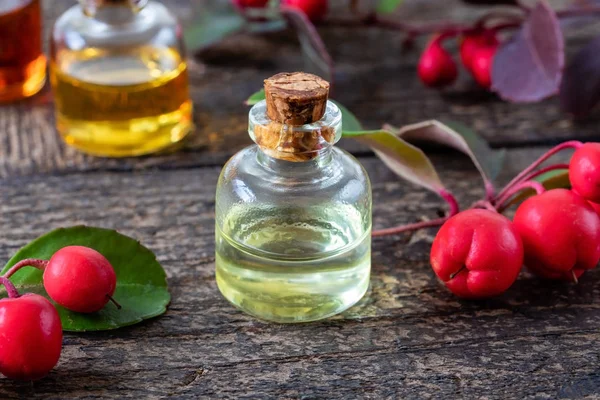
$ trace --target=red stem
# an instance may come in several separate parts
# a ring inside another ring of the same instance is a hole
[[[3,276],[5,278],[10,278],[12,275],[23,267],[28,266],[34,267],[44,272],[45,267],[47,266],[48,262],[47,260],[35,259],[24,259],[17,263],[6,272]]]
[[[442,218],[410,224],[389,228],[378,230],[372,231],[372,236],[375,237],[397,234],[429,227],[434,227],[443,225],[448,219],[448,217]]]
[[[16,298],[20,297],[20,296],[17,290],[10,280],[4,277],[0,277],[0,284],[4,285],[7,292],[9,298]]]
[[[523,179],[524,181],[528,181],[537,177],[547,172],[549,172],[555,170],[563,169],[568,170],[569,168],[569,164],[562,163],[560,164],[556,164],[547,166],[540,169],[536,171],[534,171]]]
[[[551,149],[535,161],[521,172],[506,185],[504,189],[498,194],[494,203],[497,204],[499,198],[504,196],[512,187],[526,179],[526,177],[534,171],[538,166],[557,153],[565,149],[577,149],[583,145],[583,143],[579,141],[568,141],[560,144]]]
[[[514,186],[510,189],[503,195],[497,199],[496,207],[500,210],[503,209],[504,203],[508,201],[513,196],[519,192],[524,189],[531,189],[535,190],[538,195],[539,195],[545,192],[544,186],[540,183],[536,181],[526,181],[518,184]]]
[[[449,192],[444,189],[442,189],[439,193],[439,194],[448,204],[450,208],[448,217],[449,216],[450,217],[457,214],[460,211],[458,203],[453,195]]]
[[[484,200],[480,200],[476,202],[470,207],[475,208],[477,208],[486,209],[490,211],[497,212],[497,210],[491,203],[491,202]]]
[[[495,196],[495,188],[492,182],[488,181],[487,177],[484,178],[485,193],[486,193],[485,197],[487,201],[492,202]]]
[[[426,221],[404,225],[391,228],[387,228],[373,231],[371,236],[375,237],[396,234],[428,227],[433,227],[442,225],[449,218],[455,215],[460,211],[458,203],[453,195],[445,189],[441,189],[439,194],[448,204],[450,209],[447,217]]]

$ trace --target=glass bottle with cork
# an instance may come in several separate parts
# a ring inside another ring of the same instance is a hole
[[[356,303],[368,290],[371,261],[371,190],[367,173],[358,161],[346,152],[333,146],[342,134],[342,117],[339,108],[328,100],[329,83],[316,76],[300,72],[278,74],[266,80],[264,84],[266,99],[253,106],[249,113],[249,133],[255,144],[234,155],[223,168],[218,182],[216,194],[216,280],[221,293],[235,306],[258,318],[282,323],[314,321],[339,313]]]
[[[40,6],[40,0],[1,0],[0,5],[0,102],[9,102],[19,100],[34,95],[44,86],[46,74],[46,59],[42,52],[41,31],[42,22]]]
[[[89,154],[112,157],[131,156],[152,153],[181,141],[192,129],[192,103],[189,96],[188,76],[180,27],[175,17],[160,3],[146,0],[80,0],[80,4],[69,9],[57,20],[52,32],[50,74],[55,97],[57,128],[67,143]]]

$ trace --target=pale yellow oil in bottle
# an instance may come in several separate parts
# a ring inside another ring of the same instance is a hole
[[[147,46],[128,49],[111,50],[90,48],[80,51],[60,52],[57,58],[58,62],[51,64],[51,78],[55,95],[57,128],[67,143],[85,152],[96,155],[114,157],[133,156],[155,152],[181,141],[192,129],[192,105],[189,95],[187,65],[178,52],[168,49],[159,49]]]
[[[250,207],[234,207],[229,210],[222,227],[216,224],[216,280],[221,293],[233,304],[248,313],[262,319],[283,323],[306,322],[322,319],[341,312],[360,300],[368,289],[371,263],[371,234],[370,219],[366,222],[360,211],[350,205],[333,207],[323,206],[307,211],[302,209],[266,210],[257,210]]]

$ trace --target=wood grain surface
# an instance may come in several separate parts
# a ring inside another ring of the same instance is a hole
[[[343,314],[321,322],[298,325],[278,325],[258,321],[236,310],[220,296],[214,280],[214,191],[221,164],[249,140],[245,131],[247,108],[241,103],[273,72],[303,68],[295,37],[287,33],[233,38],[190,60],[197,131],[184,148],[164,155],[116,160],[88,157],[64,146],[55,134],[50,90],[28,101],[0,107],[0,257],[6,261],[21,245],[56,227],[83,224],[112,228],[134,237],[154,251],[166,269],[173,299],[167,314],[134,326],[106,333],[65,334],[63,358],[47,378],[30,384],[0,379],[0,399],[133,398],[331,399],[464,398],[598,398],[600,394],[600,271],[587,272],[577,284],[545,282],[524,273],[508,292],[492,301],[472,302],[457,300],[438,283],[429,265],[428,254],[435,229],[374,240],[371,290],[360,303]],[[402,53],[400,35],[376,30],[358,31],[325,28],[321,32],[337,63],[335,97],[350,108],[371,128],[386,122],[400,124],[441,117],[461,121],[477,129],[497,147],[511,146],[500,182],[505,182],[551,144],[567,137],[597,138],[598,115],[577,124],[559,112],[555,99],[532,105],[511,105],[475,90],[464,76],[458,86],[443,94],[423,89],[413,75],[416,53]],[[369,152],[349,142],[342,145],[358,154],[373,183],[375,228],[433,218],[445,206],[434,194],[401,181]],[[444,180],[465,208],[484,193],[479,175],[467,158],[454,153],[435,150],[432,157]],[[401,17],[416,20],[448,17],[473,19],[482,9],[464,8],[455,0],[407,0]],[[207,2],[172,0],[164,1],[189,24]],[[74,2],[43,0],[48,23]],[[569,39],[576,46],[584,42],[591,31],[585,30]]]

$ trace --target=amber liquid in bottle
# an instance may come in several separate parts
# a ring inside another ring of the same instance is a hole
[[[57,114],[57,126],[67,143],[88,153],[114,157],[147,154],[180,141],[190,131],[192,106],[189,96],[187,69],[185,62],[177,51],[147,46],[114,50],[88,48],[82,51],[69,51],[60,55],[61,65],[51,65],[51,77],[54,89]]]
[[[45,80],[46,59],[42,53],[41,34],[41,19],[40,0],[0,0],[0,102],[7,102],[22,99],[36,93],[43,87]]]

